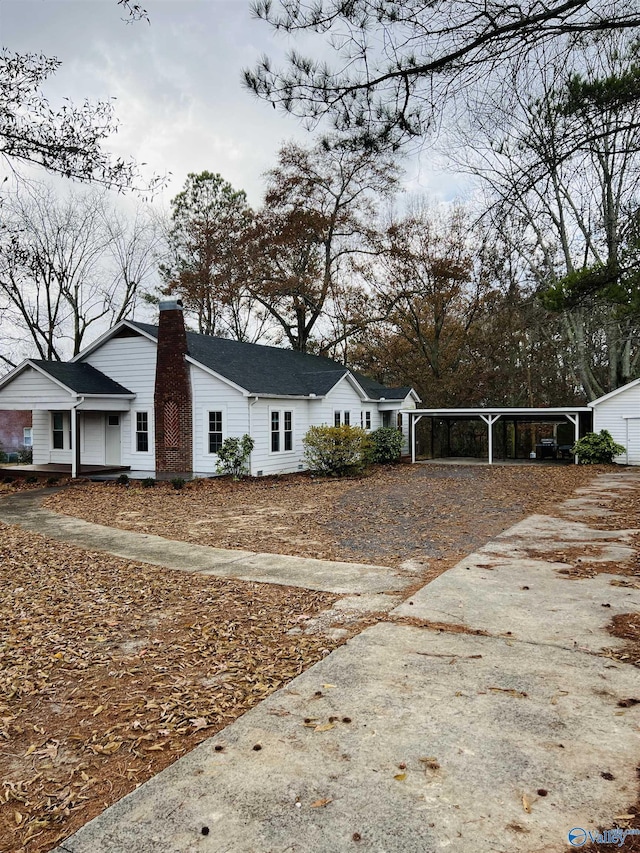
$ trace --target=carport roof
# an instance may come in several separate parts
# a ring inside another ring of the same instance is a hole
[[[544,420],[555,417],[563,417],[579,413],[591,413],[592,409],[587,406],[575,406],[573,407],[541,407],[535,408],[513,407],[452,408],[432,409],[417,409],[406,410],[408,414],[430,417],[451,418],[466,418],[488,416],[503,416]]]

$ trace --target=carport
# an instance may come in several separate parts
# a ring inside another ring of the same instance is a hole
[[[519,424],[534,424],[545,423],[549,424],[568,423],[572,425],[574,442],[591,429],[592,409],[588,407],[530,408],[506,407],[487,408],[449,409],[416,409],[403,411],[409,419],[409,428],[411,452],[411,462],[416,462],[416,425],[423,418],[432,418],[432,435],[434,421],[444,422],[449,429],[451,424],[460,421],[472,421],[477,419],[485,424],[487,432],[488,464],[494,464],[494,427],[500,420],[504,424],[511,422],[516,432]]]

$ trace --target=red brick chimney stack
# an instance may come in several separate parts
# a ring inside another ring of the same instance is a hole
[[[178,473],[191,472],[193,463],[192,430],[192,397],[189,366],[185,359],[188,352],[182,305],[181,300],[161,301],[160,306],[154,403],[155,417],[155,441],[156,473],[173,472]]]

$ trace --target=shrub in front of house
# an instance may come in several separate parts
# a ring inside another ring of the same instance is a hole
[[[181,477],[175,477],[170,480],[170,482],[174,490],[179,490],[183,489],[186,483],[185,479]]]
[[[368,459],[369,438],[366,432],[359,427],[344,425],[339,427],[323,426],[311,426],[303,439],[305,461],[312,471],[328,476],[344,476],[360,473],[364,468]]]
[[[22,446],[18,451],[18,463],[23,464],[33,464],[33,451],[31,447]]]
[[[612,463],[615,456],[618,456],[626,452],[626,448],[616,443],[610,433],[606,430],[601,430],[600,434],[592,432],[588,433],[574,445],[571,452],[578,456],[579,464],[603,464]]]
[[[371,462],[382,464],[397,462],[400,458],[401,453],[404,440],[402,431],[393,427],[381,427],[370,433],[369,436],[370,445],[369,456]]]
[[[248,461],[255,444],[254,440],[248,434],[244,434],[241,438],[233,437],[226,438],[217,452],[218,458],[216,469],[218,474],[226,475],[230,475],[234,481],[239,480],[247,474],[249,470],[249,466]]]

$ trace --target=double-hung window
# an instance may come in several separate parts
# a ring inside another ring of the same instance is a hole
[[[350,411],[346,410],[342,412],[338,410],[334,410],[334,427],[340,427],[342,423],[342,425],[350,425]]]
[[[292,422],[293,420],[291,411],[284,411],[284,450],[285,452],[293,450],[293,426]]]
[[[270,447],[272,453],[285,452],[291,452],[293,449],[293,412],[289,410],[272,410],[270,414]]]
[[[62,450],[64,446],[65,416],[63,412],[52,412],[52,448]]]
[[[148,412],[144,411],[136,412],[136,452],[148,452],[149,448],[149,435]]]
[[[32,427],[24,427],[23,430],[23,446],[26,448],[31,448],[33,445],[33,438]]]
[[[208,416],[208,452],[212,454],[218,453],[223,443],[223,415],[222,411],[209,411]]]

